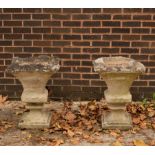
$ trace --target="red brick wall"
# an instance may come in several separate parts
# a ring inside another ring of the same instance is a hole
[[[92,64],[92,60],[102,56],[109,56],[120,55],[133,58],[142,62],[147,68],[147,74],[140,76],[140,79],[135,81],[131,90],[135,99],[139,99],[145,96],[150,96],[155,90],[155,20],[155,9],[106,9],[79,9],[31,9],[0,9],[0,94],[8,94],[10,98],[19,98],[22,91],[22,87],[19,81],[9,74],[5,74],[5,69],[11,62],[12,57],[17,57],[15,56],[23,57],[34,56],[44,54],[52,55],[52,54],[61,58],[61,68],[59,73],[55,74],[52,79],[48,82],[49,96],[53,98],[63,98],[84,99],[101,98],[106,87],[105,83],[99,79],[99,75],[94,73]]]

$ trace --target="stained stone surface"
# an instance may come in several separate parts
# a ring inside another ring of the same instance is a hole
[[[7,72],[11,73],[18,79],[19,79],[22,84],[23,88],[23,92],[21,98],[23,102],[27,103],[27,108],[30,109],[30,112],[24,114],[21,119],[19,126],[21,128],[40,128],[49,127],[51,119],[51,114],[42,110],[43,108],[43,103],[47,102],[48,100],[48,92],[46,88],[45,89],[46,84],[52,75],[58,71],[60,67],[59,63],[59,59],[55,57],[43,56],[39,56],[39,57],[19,58],[15,58],[12,60],[12,64],[7,68]]]
[[[122,73],[120,72],[125,73],[141,73],[145,72],[145,66],[141,63],[136,61],[136,60],[120,56],[116,56],[118,57],[102,57],[97,59],[93,62],[94,66],[95,73],[96,72],[100,73],[99,74],[104,72],[119,73],[117,72]]]
[[[53,73],[58,71],[60,67],[59,62],[59,58],[53,57],[54,56],[50,57],[45,55],[40,55],[42,56],[34,57],[21,58],[17,57],[13,58],[12,62],[10,66],[8,66],[7,71],[8,72],[12,73],[21,72],[53,72]]]
[[[59,63],[59,59],[55,57],[43,56],[37,56],[39,57],[20,58],[15,58],[12,60],[12,64],[7,68],[7,72],[11,73],[18,79],[19,79],[22,84],[24,89],[21,98],[21,100],[24,102],[30,103],[47,102],[48,96],[48,92],[45,86],[47,82],[53,74],[57,72],[58,71],[60,67]]]
[[[130,115],[125,111],[125,105],[130,102],[132,101],[132,96],[129,90],[131,86],[133,81],[141,74],[146,71],[145,70],[145,66],[141,63],[129,58],[118,56],[120,57],[104,57],[96,59],[93,63],[95,72],[97,72],[106,83],[108,88],[104,93],[105,98],[109,106],[110,110],[109,112],[103,114],[102,121],[102,127],[105,129],[112,129],[116,128],[123,129],[130,129],[132,126]]]

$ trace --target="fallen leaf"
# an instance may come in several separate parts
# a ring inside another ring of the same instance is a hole
[[[123,146],[121,145],[123,144],[118,141],[114,141],[116,142],[112,143],[112,146]]]
[[[134,117],[133,120],[134,125],[135,124],[139,124],[140,122],[140,117]]]
[[[93,111],[96,110],[97,106],[96,107],[96,102],[94,101],[90,101],[92,102],[88,102],[88,108]]]
[[[67,120],[67,121],[72,122],[76,119],[76,115],[70,111],[63,117]]]
[[[139,116],[141,121],[142,121],[147,118],[145,114],[140,114],[140,116]]]
[[[148,116],[151,117],[155,116],[155,111],[153,110],[151,111],[149,111]]]
[[[155,128],[155,124],[153,122],[152,126],[154,130]]]
[[[137,146],[149,146],[146,144],[145,143],[143,140],[133,140],[134,145]]]
[[[151,140],[149,143],[150,146],[155,146],[155,140]]]
[[[0,104],[4,104],[8,97],[9,96],[4,96],[0,95]]]
[[[0,95],[0,109],[3,108],[3,107],[5,104],[8,97],[9,96],[4,96]]]
[[[73,137],[75,135],[73,131],[69,130],[67,130],[67,134],[69,137]]]
[[[62,139],[51,139],[49,145],[52,146],[58,146],[64,143],[64,140]]]
[[[119,134],[113,131],[111,131],[110,134],[111,135],[114,137],[118,137],[119,135]]]
[[[70,140],[71,144],[76,145],[80,143],[80,139],[77,137],[75,138],[73,138]]]
[[[140,128],[145,129],[147,128],[147,123],[145,122],[140,122]]]

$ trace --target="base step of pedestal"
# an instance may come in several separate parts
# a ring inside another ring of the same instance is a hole
[[[24,113],[18,125],[19,128],[26,129],[39,129],[48,128],[50,127],[51,119],[51,112],[39,112],[35,113],[31,112],[27,112],[25,113]]]
[[[103,113],[101,120],[102,124],[102,128],[105,129],[114,129],[127,130],[132,128],[132,122],[130,114],[126,113],[128,112],[122,111],[107,111]]]

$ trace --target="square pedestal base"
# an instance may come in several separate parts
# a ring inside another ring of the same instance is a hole
[[[114,129],[127,130],[132,128],[132,122],[130,114],[123,110],[113,110],[109,111],[103,112],[101,120],[102,122],[102,128],[105,129]]]
[[[51,119],[51,114],[50,112],[40,111],[33,111],[32,109],[32,111],[24,113],[18,125],[19,128],[32,129],[39,129],[48,128],[50,127]]]

